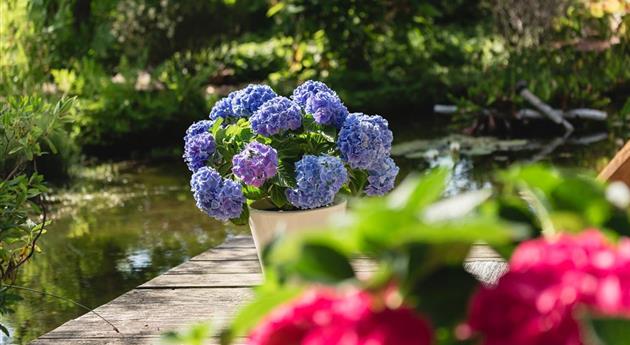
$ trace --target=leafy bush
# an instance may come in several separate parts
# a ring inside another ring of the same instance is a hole
[[[1,60],[0,91],[7,95],[51,93],[77,95],[81,100],[81,118],[73,132],[88,153],[106,154],[109,144],[117,155],[127,151],[123,140],[145,151],[139,136],[148,136],[147,143],[178,144],[177,134],[195,114],[204,113],[215,99],[244,83],[265,81],[284,94],[302,81],[310,79],[324,80],[337,90],[350,109],[362,109],[371,113],[407,114],[410,109],[428,109],[433,103],[453,101],[466,113],[492,108],[510,115],[522,103],[514,89],[517,80],[526,80],[534,93],[558,107],[583,106],[601,108],[612,102],[618,107],[628,87],[628,16],[615,1],[555,1],[538,3],[554,8],[547,13],[537,13],[510,0],[456,1],[446,3],[432,0],[351,2],[290,0],[269,2],[264,0],[185,2],[150,0],[75,1],[70,0],[9,1],[2,3],[1,34],[9,39],[0,42],[5,59]],[[544,21],[540,29],[516,28],[510,20],[521,20],[525,26]],[[146,78],[150,75],[151,87],[137,89],[136,80]],[[511,16],[501,16],[507,10]]]
[[[63,100],[55,104],[48,104],[40,98],[25,98],[9,98],[0,111],[0,175],[0,207],[3,211],[0,220],[0,282],[12,281],[15,277],[18,268],[28,260],[37,249],[36,243],[46,224],[46,215],[42,195],[46,191],[43,176],[37,173],[36,159],[48,153],[44,148],[48,148],[53,153],[58,151],[53,142],[54,136],[67,135],[68,122],[72,119],[68,116],[74,100]]]
[[[490,287],[481,287],[465,269],[464,260],[472,245],[482,240],[509,258],[516,245],[518,250],[511,259],[514,264],[545,259],[533,256],[525,249],[536,245],[545,253],[562,250],[581,242],[589,246],[602,245],[601,250],[611,250],[611,255],[618,255],[616,245],[612,245],[599,233],[592,231],[574,237],[560,233],[561,228],[573,233],[591,227],[600,227],[615,243],[618,236],[630,235],[630,192],[625,186],[625,204],[614,204],[607,198],[604,186],[590,178],[537,166],[513,169],[500,175],[505,187],[498,198],[486,199],[492,194],[488,191],[478,191],[440,201],[449,174],[443,170],[432,171],[421,179],[409,179],[386,198],[361,200],[342,224],[324,232],[287,236],[270,245],[264,258],[266,282],[258,289],[256,299],[242,311],[222,337],[226,343],[249,332],[261,320],[275,320],[256,329],[252,344],[266,332],[275,332],[280,338],[284,326],[291,327],[291,317],[300,318],[298,314],[269,313],[276,308],[287,310],[291,306],[276,307],[308,291],[330,291],[330,286],[341,292],[358,289],[373,296],[376,304],[370,309],[376,313],[389,308],[393,311],[409,308],[429,318],[438,344],[456,344],[475,336],[464,322],[470,298],[481,298],[478,291],[490,289],[490,294],[497,292]],[[472,328],[483,322],[474,308],[487,308],[488,317],[498,317],[492,312],[510,313],[510,308],[519,309],[517,296],[526,296],[510,290],[517,298],[471,306],[468,323]],[[579,322],[594,323],[594,332],[609,344],[612,334],[606,329],[609,320],[599,318],[617,311],[597,308]],[[375,273],[368,279],[357,277],[349,260],[358,256],[370,257],[376,264]],[[510,324],[514,319],[500,318],[488,321],[502,323],[516,334],[535,333],[535,329],[521,329],[522,324]],[[523,283],[540,284],[542,278],[532,269]],[[504,286],[517,272],[499,280],[498,290],[510,288]],[[547,239],[527,241],[528,236],[538,236],[541,227]],[[616,300],[616,307],[630,308],[626,300]],[[621,247],[629,243],[626,238],[619,240],[619,255],[624,256]],[[387,345],[395,334],[387,334],[380,342]],[[323,305],[321,313],[336,313]],[[622,289],[629,289],[630,281],[624,280]],[[278,315],[293,315],[287,319],[277,320]],[[308,320],[304,319],[304,332],[309,331]],[[554,329],[536,339],[546,339]],[[350,318],[361,318],[364,314],[351,314]],[[389,328],[383,319],[377,326]],[[517,271],[516,266],[510,266],[510,271]],[[547,268],[555,263],[549,260]]]
[[[51,104],[38,97],[9,97],[0,109],[0,208],[2,212],[0,216],[0,315],[12,312],[11,305],[20,299],[7,285],[14,281],[19,270],[39,249],[37,242],[51,220],[47,216],[44,194],[47,190],[43,175],[39,174],[37,162],[44,155],[57,152],[56,138],[68,136],[69,124],[72,118],[70,112],[74,99],[62,100],[55,104]],[[8,335],[7,329],[0,324],[0,330]]]
[[[84,152],[112,156],[128,156],[133,152],[171,145],[181,139],[178,131],[183,131],[197,114],[207,112],[206,101],[201,87],[209,74],[208,70],[201,70],[191,77],[177,61],[168,61],[150,72],[129,68],[124,69],[121,73],[113,77],[109,76],[98,63],[90,59],[83,59],[74,65],[72,69],[53,70],[56,88],[64,94],[77,96],[79,100],[77,110],[78,115],[74,128],[74,134],[78,143],[83,147]]]
[[[418,337],[427,331],[435,344],[457,344],[474,342],[481,336],[499,343],[512,339],[519,344],[539,343],[552,339],[560,341],[580,338],[584,344],[618,344],[617,340],[627,338],[630,281],[627,252],[630,232],[630,191],[625,185],[613,184],[608,186],[583,174],[535,165],[513,168],[498,174],[499,188],[495,191],[481,190],[441,199],[450,174],[444,169],[430,171],[421,178],[410,177],[386,197],[357,200],[347,217],[326,230],[284,236],[272,242],[264,252],[265,283],[257,288],[254,300],[240,311],[228,329],[221,334],[223,345],[249,334],[248,344],[268,344],[269,339],[299,339],[310,334],[312,340],[332,339],[345,333],[353,339],[374,336],[378,344],[403,343],[393,339],[419,342]],[[509,266],[495,262],[475,263],[465,262],[468,252],[482,240],[509,260]],[[199,326],[184,335],[168,334],[167,339],[193,343],[209,335],[208,327]],[[375,264],[372,276],[357,274],[351,261],[356,259],[368,258]],[[594,299],[594,289],[581,289],[579,282],[588,280],[604,289],[611,288],[610,292]],[[494,276],[478,271],[467,271],[474,265],[481,265]],[[619,279],[619,289],[615,290],[606,279]],[[574,299],[568,298],[570,290],[575,292]],[[396,339],[401,332],[409,337]]]

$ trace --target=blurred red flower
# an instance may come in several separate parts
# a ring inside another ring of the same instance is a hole
[[[496,286],[481,287],[471,300],[468,324],[472,330],[482,334],[486,345],[504,344],[517,345],[582,345],[579,325],[575,317],[576,306],[583,305],[598,314],[630,316],[630,242],[624,238],[618,246],[611,245],[598,230],[588,230],[577,235],[562,234],[552,239],[540,238],[522,243],[515,251],[509,263],[509,271],[501,278]]]
[[[272,311],[251,334],[249,338],[249,345],[407,345],[430,345],[432,340],[432,332],[427,322],[412,309],[405,307],[391,309],[385,306],[382,300],[366,292],[356,290],[344,292],[323,288],[319,288],[308,291],[296,300]]]

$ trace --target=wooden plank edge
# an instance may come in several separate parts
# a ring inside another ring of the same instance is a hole
[[[606,167],[602,170],[598,176],[599,179],[603,181],[621,181],[625,183],[630,187],[630,140],[628,140],[621,150],[612,158]]]

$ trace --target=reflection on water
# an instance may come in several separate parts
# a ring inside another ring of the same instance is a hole
[[[630,131],[624,135],[612,133],[593,133],[575,134],[567,137],[527,139],[501,139],[490,137],[474,137],[462,135],[435,135],[432,139],[429,133],[420,139],[409,140],[394,145],[392,152],[396,160],[401,166],[402,173],[436,167],[445,167],[451,170],[451,178],[448,182],[446,194],[451,195],[470,190],[475,190],[491,186],[493,179],[493,173],[514,163],[530,163],[537,162],[548,163],[567,168],[578,168],[595,175],[621,147],[630,137]]]
[[[90,307],[97,307],[193,256],[223,241],[226,234],[248,232],[247,228],[221,224],[205,216],[195,207],[188,189],[188,173],[180,162],[149,167],[132,164],[103,165],[81,171],[77,182],[68,189],[57,191],[53,196],[55,221],[40,243],[43,250],[21,272],[18,284],[75,300]],[[444,124],[419,122],[414,124],[392,125],[397,142],[392,152],[401,168],[401,177],[412,171],[422,171],[430,167],[443,166],[450,168],[453,173],[446,192],[451,195],[463,191],[483,188],[491,184],[493,172],[514,162],[548,161],[563,166],[584,168],[594,172],[599,170],[630,135],[626,133],[625,138],[606,133],[595,135],[573,135],[567,138],[501,140],[494,138],[475,138],[459,135],[446,135],[447,128]],[[23,293],[24,300],[16,305],[14,314],[1,322],[9,326],[15,343],[25,343],[75,317],[85,313],[71,303],[32,293]],[[10,341],[0,338],[0,343]]]
[[[227,233],[242,232],[248,230],[226,226],[203,215],[194,205],[188,189],[188,172],[167,166],[149,168],[121,165],[111,177],[104,171],[101,176],[82,176],[77,184],[67,190],[58,192],[55,198],[57,202],[52,209],[57,218],[39,244],[44,251],[37,254],[21,273],[17,284],[72,299],[91,307],[99,306],[170,268],[203,251],[222,242]],[[21,296],[25,299],[15,305],[15,313],[2,322],[8,324],[12,334],[12,342],[25,343],[71,319],[86,312],[68,302],[24,291]]]

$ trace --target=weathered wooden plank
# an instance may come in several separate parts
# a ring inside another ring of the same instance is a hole
[[[598,177],[602,180],[607,181],[621,181],[630,187],[630,139],[625,145],[615,156],[609,163],[601,172]]]
[[[191,259],[191,261],[223,260],[258,260],[257,253],[253,243],[253,239],[249,237],[247,238],[240,238],[242,247],[234,248],[216,248],[205,252]],[[467,259],[472,261],[477,260],[493,259],[494,260],[501,258],[501,256],[488,246],[484,244],[476,244],[471,247],[471,251]],[[247,246],[246,240],[251,241],[251,246]]]
[[[199,261],[189,261],[166,272],[162,275],[195,274],[210,274],[255,273],[261,272],[260,265],[258,260],[253,260],[249,261],[245,260],[241,261],[223,261],[201,260]],[[374,270],[374,262],[368,259],[355,259],[351,261],[356,271],[357,270]]]
[[[164,344],[160,341],[160,337],[122,337],[118,338],[102,337],[95,337],[93,338],[80,339],[72,338],[41,338],[29,343],[32,345],[151,345]],[[219,340],[213,337],[202,344],[207,345],[219,345]],[[234,345],[245,345],[247,341],[243,338],[235,340]]]
[[[229,261],[221,260],[202,260],[188,261],[162,274],[164,275],[193,274],[227,274],[250,273],[257,273],[261,272],[259,260],[254,260]]]
[[[228,248],[224,247],[222,248],[218,248],[212,249],[192,258],[191,261],[220,260],[231,260],[235,261],[250,260],[258,260],[256,249],[253,247],[246,247]]]
[[[98,313],[117,327],[121,333],[117,334],[109,325],[93,314],[89,313],[68,322],[62,326],[46,334],[41,338],[80,338],[134,336],[158,336],[167,330],[183,329],[192,324],[204,321],[212,322],[216,326],[224,325],[238,309],[238,307],[253,297],[253,292],[248,288],[189,288],[187,289],[135,289],[96,309]]]
[[[464,269],[475,277],[476,279],[485,284],[495,284],[502,275],[507,272],[508,266],[507,262],[503,261],[494,260],[484,260],[480,261],[468,261],[464,263]]]
[[[160,338],[156,337],[121,337],[117,338],[107,337],[95,337],[93,338],[86,338],[82,339],[72,338],[39,338],[29,344],[32,345],[103,345],[153,345],[160,344]],[[208,345],[214,345],[218,343],[214,339],[207,342]]]
[[[476,244],[471,246],[470,250],[466,259],[466,261],[482,261],[486,260],[495,261],[502,261],[503,259],[500,254],[487,245],[483,244]]]
[[[255,248],[255,245],[251,236],[236,236],[232,237],[228,237],[225,241],[225,242],[214,248]]]
[[[177,288],[200,287],[250,287],[258,285],[262,283],[262,273],[236,273],[226,274],[200,273],[187,274],[182,273],[178,274],[164,274],[155,278],[150,281],[139,286],[138,289],[149,288]]]
[[[160,339],[155,337],[125,338],[114,338],[107,337],[103,338],[88,338],[84,339],[68,338],[55,338],[51,339],[47,338],[39,338],[30,343],[30,345],[151,345],[160,344]],[[213,340],[209,340],[207,344],[210,345],[214,345],[217,343]]]
[[[251,237],[237,237],[228,239],[225,244],[204,253],[100,307],[96,311],[119,328],[120,334],[114,332],[112,328],[95,315],[90,313],[68,322],[32,343],[37,345],[60,344],[78,345],[93,344],[152,344],[157,342],[161,334],[167,331],[185,329],[194,323],[210,321],[216,330],[227,323],[242,304],[254,297],[250,287],[263,281],[256,251]],[[478,260],[467,264],[467,268],[473,271],[481,281],[491,281],[501,275],[506,263],[499,261],[500,257],[487,246],[479,245],[472,248],[469,260]],[[366,258],[353,259],[353,265],[360,278],[366,278],[374,269],[374,263]],[[214,339],[208,342],[214,345]]]

